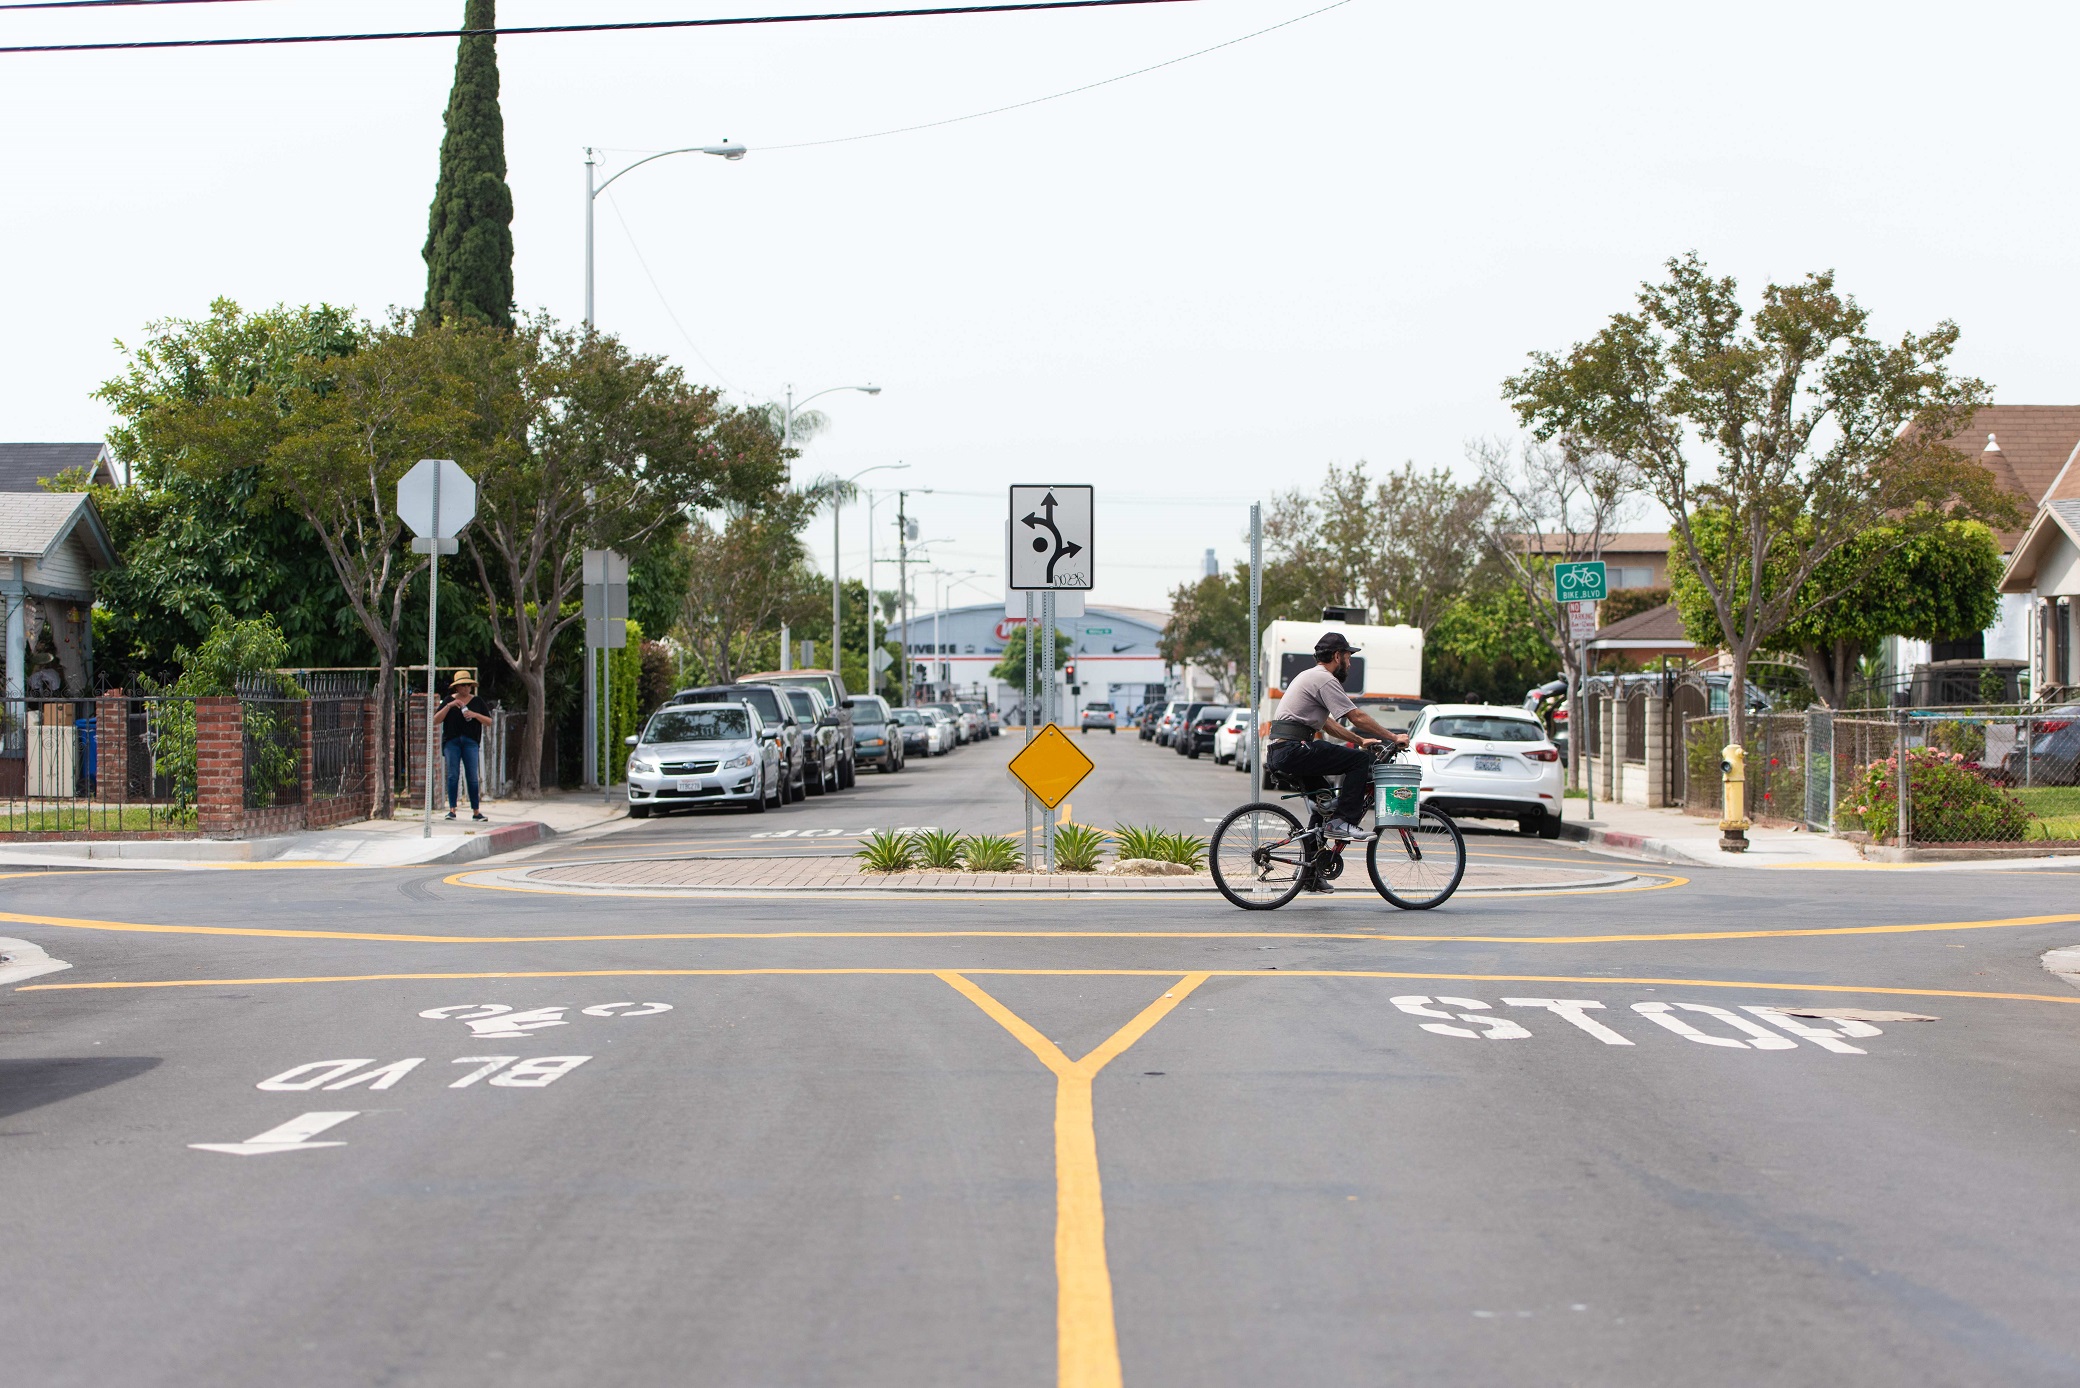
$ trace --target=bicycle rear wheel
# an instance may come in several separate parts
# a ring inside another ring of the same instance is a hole
[[[1262,802],[1247,804],[1230,813],[1216,829],[1209,847],[1209,865],[1218,890],[1235,906],[1252,910],[1276,909],[1292,899],[1302,887],[1307,854],[1300,819],[1282,807]]]
[[[1443,812],[1427,806],[1421,810],[1418,827],[1380,830],[1367,844],[1367,868],[1376,889],[1390,903],[1401,909],[1424,910],[1440,905],[1457,890],[1465,869],[1465,846],[1456,824]]]

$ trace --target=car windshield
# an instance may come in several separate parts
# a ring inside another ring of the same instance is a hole
[[[1427,732],[1434,736],[1492,741],[1535,742],[1544,741],[1544,731],[1537,722],[1528,719],[1487,715],[1451,715],[1438,717],[1429,725]]]
[[[1108,703],[1094,702],[1086,705],[1086,709],[1090,711],[1105,712],[1111,712],[1111,707]]]
[[[916,710],[908,708],[894,711],[893,716],[896,721],[907,726],[922,726],[925,722],[925,716]]]
[[[867,700],[850,704],[854,724],[877,725],[887,722],[883,708],[878,702]]]
[[[982,705],[977,702],[962,702],[959,706],[963,711],[973,713],[978,713],[982,711]]]
[[[725,697],[739,700],[752,706],[767,722],[777,724],[784,719],[777,693],[769,688],[750,687],[729,692]]]
[[[786,696],[798,718],[813,721],[815,716],[812,698],[806,690],[794,688],[786,691]]]
[[[664,710],[655,715],[645,729],[643,740],[646,744],[750,739],[749,721],[744,709],[728,707],[697,707]]]

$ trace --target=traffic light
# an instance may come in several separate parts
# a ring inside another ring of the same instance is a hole
[[[1065,665],[1064,672],[1066,680],[1069,684],[1074,685],[1076,681],[1076,665],[1073,657]]]

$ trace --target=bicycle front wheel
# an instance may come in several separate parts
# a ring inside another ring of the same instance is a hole
[[[1427,806],[1421,810],[1417,828],[1384,828],[1367,845],[1367,868],[1376,889],[1390,903],[1401,909],[1422,910],[1439,906],[1457,890],[1465,869],[1465,846],[1457,825],[1443,812]]]
[[[1284,808],[1266,803],[1251,803],[1231,812],[1216,829],[1209,847],[1209,864],[1217,888],[1233,905],[1250,910],[1274,910],[1289,901],[1301,890],[1308,850],[1299,819]]]

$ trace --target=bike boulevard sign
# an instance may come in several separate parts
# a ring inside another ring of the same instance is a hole
[[[1593,561],[1561,563],[1553,568],[1556,600],[1567,601],[1601,602],[1607,598],[1606,567],[1603,561]]]
[[[1027,591],[1057,589],[1085,591],[1093,587],[1093,487],[1088,485],[1014,485],[1009,488],[1010,544],[1007,566],[1009,589]]]
[[[1053,810],[1095,768],[1091,759],[1069,739],[1059,726],[1049,722],[1010,762],[1008,768],[1014,778],[1048,809]]]

